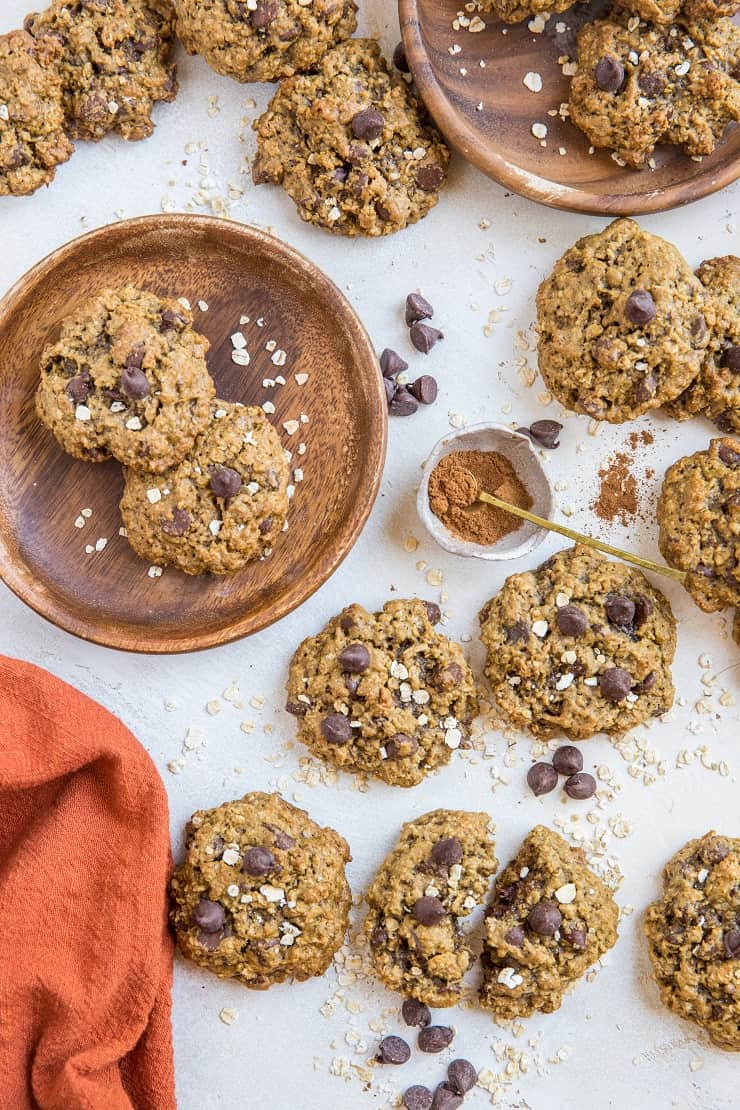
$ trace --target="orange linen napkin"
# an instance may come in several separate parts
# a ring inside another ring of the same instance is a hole
[[[167,929],[167,883],[171,867],[166,793],[154,765],[135,737],[110,712],[37,667],[0,656],[0,1109],[5,1110],[170,1110],[175,1107],[171,1022],[172,943]]]

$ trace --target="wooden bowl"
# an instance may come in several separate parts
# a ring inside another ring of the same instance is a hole
[[[546,114],[568,99],[570,80],[562,74],[558,58],[566,55],[575,61],[577,32],[585,22],[601,17],[609,5],[603,1],[578,6],[550,18],[543,33],[531,33],[527,21],[509,26],[490,14],[482,14],[486,29],[478,33],[453,30],[451,24],[463,6],[458,0],[399,0],[401,31],[407,58],[417,87],[428,110],[449,143],[486,174],[514,192],[553,207],[607,216],[634,215],[665,210],[699,199],[740,178],[740,125],[731,124],[713,155],[695,162],[676,147],[661,145],[655,151],[656,169],[639,171],[619,166],[605,150],[589,154],[589,141],[571,122]],[[534,94],[522,82],[528,71],[542,76],[542,91]],[[530,132],[535,121],[547,126],[546,148]],[[448,52],[458,44],[460,53]]]
[[[382,475],[387,435],[387,402],[373,346],[345,297],[315,265],[273,236],[231,221],[187,215],[157,215],[127,221],[95,231],[57,250],[25,275],[0,302],[0,575],[24,602],[61,628],[99,644],[126,650],[159,653],[191,651],[225,643],[262,629],[299,606],[333,573],[355,543],[372,508]],[[100,289],[129,283],[191,301],[196,328],[210,338],[209,366],[222,398],[252,404],[274,403],[274,422],[305,476],[297,485],[289,516],[290,531],[281,537],[270,559],[250,565],[233,577],[188,576],[169,567],[156,579],[119,534],[122,473],[117,463],[85,464],[65,455],[36,417],[33,401],[42,349],[58,334],[60,322]],[[230,335],[242,330],[252,357],[247,368],[233,363]],[[266,345],[272,339],[288,356],[285,367],[275,366]],[[283,421],[309,417],[292,436],[283,431]],[[283,374],[284,386],[264,389],[262,381]],[[83,528],[74,525],[83,508],[93,510]],[[108,539],[104,550],[84,553],[100,539]],[[295,373],[309,374],[304,385],[296,383]],[[306,442],[305,457],[297,454],[300,442]]]

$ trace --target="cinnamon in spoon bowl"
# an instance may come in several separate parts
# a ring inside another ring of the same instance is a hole
[[[441,457],[429,478],[428,490],[429,504],[432,511],[448,530],[463,540],[483,545],[495,545],[502,537],[521,528],[521,521],[503,509],[478,500],[481,490],[494,494],[503,501],[523,509],[530,509],[534,501],[518,476],[510,460],[498,452],[476,450],[454,452]]]

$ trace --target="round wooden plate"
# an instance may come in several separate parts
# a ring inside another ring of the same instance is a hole
[[[506,25],[487,13],[481,15],[487,27],[477,34],[451,26],[463,6],[458,0],[399,0],[401,29],[406,54],[416,85],[431,115],[451,145],[486,174],[514,192],[553,207],[602,215],[633,215],[670,209],[710,194],[740,177],[740,125],[731,124],[713,155],[696,162],[675,147],[661,145],[655,152],[656,169],[639,171],[620,167],[605,150],[589,154],[589,143],[581,132],[565,119],[547,114],[568,100],[569,79],[562,74],[558,58],[576,59],[576,35],[582,24],[602,15],[609,5],[601,0],[587,5],[578,5],[549,19],[542,34],[529,31],[528,22]],[[542,77],[542,91],[533,94],[522,82],[529,71]],[[548,127],[545,148],[530,132],[535,121]]]
[[[225,643],[260,630],[300,605],[333,573],[355,543],[372,508],[382,475],[387,437],[387,403],[374,349],[352,308],[332,282],[305,257],[270,235],[230,221],[193,216],[157,215],[108,226],[66,245],[35,266],[0,302],[0,573],[8,586],[33,609],[63,629],[97,643],[125,650],[160,653],[191,651]],[[270,559],[250,565],[233,577],[190,577],[169,567],[156,579],[119,534],[122,478],[118,464],[88,465],[66,456],[36,418],[33,401],[42,349],[57,336],[61,320],[97,291],[129,282],[165,295],[188,298],[194,310],[195,327],[210,339],[209,366],[221,398],[253,404],[274,403],[274,423],[305,477],[297,485],[289,516],[290,531],[281,537]],[[244,368],[233,363],[230,336],[240,330],[246,339],[252,362]],[[282,368],[272,363],[271,340],[288,355]],[[295,434],[287,435],[282,423],[307,417]],[[265,389],[262,382],[282,374],[287,384]],[[93,510],[82,529],[74,525],[83,508]],[[86,555],[85,548],[105,538],[105,548]],[[309,374],[304,385],[297,384],[295,374]]]

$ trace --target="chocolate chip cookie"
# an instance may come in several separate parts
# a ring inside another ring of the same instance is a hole
[[[296,717],[299,738],[317,757],[346,771],[372,773],[389,784],[410,787],[420,783],[425,775],[448,763],[454,750],[469,738],[469,726],[478,709],[474,679],[460,646],[434,630],[432,618],[439,620],[438,607],[416,600],[388,601],[381,612],[372,614],[356,604],[348,606],[316,636],[305,639],[294,655],[289,672],[287,710]]]
[[[541,739],[564,735],[579,741],[600,733],[619,735],[672,707],[674,692],[670,669],[676,647],[676,623],[667,600],[638,569],[608,559],[582,544],[556,553],[536,570],[510,575],[500,592],[480,613],[481,639],[487,651],[486,673],[499,708],[511,723]]]
[[[622,423],[675,398],[698,376],[708,338],[704,317],[705,297],[703,287],[674,245],[644,230],[632,219],[617,219],[601,232],[579,239],[556,264],[551,275],[542,283],[537,293],[538,365],[548,387],[565,408],[614,423]]]
[[[0,196],[30,194],[53,180],[58,165],[67,161],[73,152],[73,146],[65,134],[61,81],[57,71],[57,43],[47,38],[36,41],[24,31],[17,30],[0,36]]]
[[[740,605],[740,439],[728,437],[713,439],[708,449],[680,459],[667,470],[656,510],[660,527],[659,544],[663,556],[670,565],[687,572],[685,586],[698,606],[704,611],[711,612]]]
[[[710,832],[701,838],[690,841],[668,862],[663,871],[663,896],[648,908],[645,925],[653,968],[663,1004],[676,1013],[705,1029],[713,1043],[723,1049],[740,1051],[740,840]]]
[[[643,23],[625,13],[614,13],[612,20],[599,20],[585,24],[578,35],[577,74],[572,78],[569,103],[570,118],[594,146],[610,148],[625,164],[639,168],[647,165],[658,141],[681,146],[688,155],[698,156],[711,154],[731,121],[740,119],[740,82],[737,75],[740,62],[740,29],[729,19],[667,25]]]
[[[460,919],[466,917],[483,900],[498,863],[495,856],[490,819],[488,814],[438,809],[403,825],[398,843],[384,861],[366,895],[369,911],[364,925],[372,960],[379,978],[388,987],[436,1008],[454,1005],[460,1000],[463,978],[474,959],[463,934]]]
[[[387,64],[376,41],[355,38],[327,52],[313,74],[283,80],[266,111],[255,123],[258,150],[252,170],[255,183],[280,183],[294,201],[303,220],[347,236],[380,236],[390,234],[424,217],[436,204],[445,179],[449,154],[412,90]]]
[[[129,541],[139,556],[156,565],[173,565],[188,574],[233,574],[255,558],[267,558],[284,527],[288,508],[288,467],[278,435],[261,408],[214,401],[209,422],[184,460],[164,473],[127,472],[121,512]]]
[[[679,18],[682,22],[691,21],[711,21],[723,17],[732,17],[740,8],[739,0],[617,0],[616,7],[621,7],[647,21],[662,24],[670,24]]]
[[[560,1007],[565,991],[617,942],[618,909],[611,891],[588,866],[582,850],[570,847],[562,837],[546,827],[537,826],[527,835],[517,855],[497,878],[486,916],[482,962],[484,978],[480,991],[481,1006],[492,1011],[498,1020],[530,1016],[533,1012],[551,1013]]]
[[[577,0],[524,0],[481,0],[480,9],[484,12],[491,12],[505,23],[518,23],[539,13],[556,14],[564,11],[572,7]]]
[[[60,338],[43,351],[40,381],[36,396],[37,414],[66,452],[86,461],[99,462],[113,457],[132,468],[162,473],[185,456],[208,421],[214,387],[205,362],[209,341],[193,330],[191,313],[179,303],[130,286],[105,291],[63,322]]]
[[[173,101],[177,93],[176,68],[169,60],[174,32],[174,8],[170,0],[53,0],[47,10],[27,17],[25,27],[36,37],[49,35],[59,42],[62,52],[58,67],[63,83],[68,132],[76,139],[98,141],[111,132],[116,132],[129,141],[147,138],[155,128],[150,115],[156,101]]]
[[[706,291],[705,315],[709,338],[698,378],[666,409],[676,418],[682,420],[701,414],[714,421],[722,432],[733,434],[740,433],[740,258],[732,255],[705,260],[696,272]]]
[[[213,809],[195,812],[186,829],[186,857],[171,880],[172,909],[171,916],[181,954],[223,979],[235,978],[249,988],[261,990],[288,979],[302,981],[324,973],[345,937],[352,894],[345,878],[345,865],[351,858],[347,843],[335,830],[318,826],[306,812],[287,803],[279,795],[255,792]]]
[[[178,0],[178,34],[189,53],[202,55],[215,71],[243,82],[274,81],[313,68],[329,48],[349,38],[357,27],[355,0]]]

